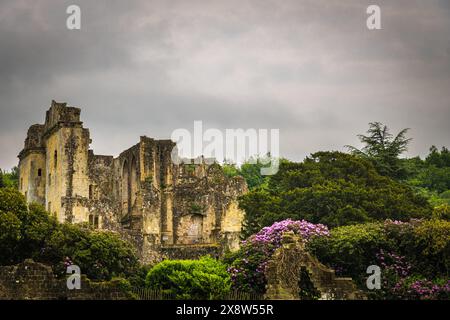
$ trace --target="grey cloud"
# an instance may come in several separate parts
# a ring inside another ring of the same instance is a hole
[[[114,155],[136,142],[141,134],[167,139],[175,128],[192,128],[194,120],[203,120],[206,127],[229,128],[280,128],[282,154],[298,161],[309,153],[322,149],[343,150],[344,144],[358,144],[356,134],[366,131],[368,121],[383,121],[396,130],[411,126],[414,140],[409,155],[425,154],[431,144],[448,145],[450,106],[450,7],[447,1],[381,1],[383,31],[368,31],[365,26],[365,8],[373,1],[363,0],[243,1],[195,0],[173,1],[75,1],[82,8],[82,30],[70,31],[65,28],[65,8],[74,1],[26,0],[0,2],[0,146],[0,167],[9,168],[15,164],[29,125],[43,121],[44,113],[53,99],[81,107],[83,120],[90,129],[95,152]]]

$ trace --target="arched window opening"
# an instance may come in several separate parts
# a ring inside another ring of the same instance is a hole
[[[99,225],[99,217],[98,215],[90,214],[89,217],[89,225],[93,227],[94,229],[98,229]]]
[[[129,214],[129,170],[127,161],[125,161],[122,168],[121,189],[122,212],[123,215]]]
[[[137,163],[135,157],[133,157],[131,162],[130,175],[130,193],[129,197],[130,201],[130,212],[135,204],[135,202],[137,197],[138,187]]]

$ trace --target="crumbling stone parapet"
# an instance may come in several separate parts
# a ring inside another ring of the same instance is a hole
[[[266,299],[277,300],[288,300],[311,299],[316,298],[326,300],[344,300],[365,299],[365,296],[356,287],[351,278],[339,278],[335,276],[334,270],[328,268],[322,264],[306,250],[304,243],[299,236],[290,231],[283,235],[281,247],[276,250],[268,264],[266,270],[267,290],[265,295]]]
[[[66,277],[57,278],[53,272],[50,266],[28,259],[23,262],[16,265],[8,266],[0,266],[0,300],[91,300],[132,299],[133,295],[129,292],[124,291],[117,282],[113,281],[94,282],[88,279],[85,275],[81,275],[81,288],[70,290],[67,286],[67,281]]]

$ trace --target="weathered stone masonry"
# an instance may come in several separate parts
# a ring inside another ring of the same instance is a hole
[[[81,289],[72,290],[68,290],[66,277],[58,278],[53,274],[51,267],[31,260],[26,260],[20,264],[9,266],[0,266],[0,300],[104,300],[122,300],[135,298],[131,294],[122,289],[117,281],[103,282],[91,282],[85,275],[81,275]]]
[[[304,243],[299,236],[290,231],[283,234],[282,241],[282,246],[277,249],[269,261],[267,267],[265,274],[267,279],[267,289],[265,295],[265,299],[276,300],[295,300],[305,298],[300,295],[301,288],[304,290],[308,288],[312,291],[316,291],[319,299],[326,300],[363,300],[367,298],[362,291],[358,290],[351,278],[346,278],[336,277],[334,270],[330,269],[323,265],[306,251]],[[302,275],[308,275],[308,279],[304,279],[306,283],[302,283]],[[303,288],[309,282],[309,286]]]
[[[19,156],[19,188],[29,201],[41,203],[62,222],[78,223],[87,221],[95,227],[117,231],[135,243],[143,260],[151,260],[164,252],[178,252],[169,247],[203,247],[207,244],[234,249],[238,247],[243,215],[237,204],[237,198],[248,190],[242,177],[226,178],[218,164],[209,165],[188,163],[174,164],[171,160],[171,154],[176,144],[170,140],[157,140],[142,136],[137,144],[124,151],[117,157],[94,154],[89,148],[90,140],[89,130],[83,127],[80,117],[80,109],[53,101],[46,114],[45,123],[33,125],[29,128],[24,147]]]

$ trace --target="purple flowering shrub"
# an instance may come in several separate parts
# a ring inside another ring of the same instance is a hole
[[[410,262],[408,262],[406,257],[398,255],[392,252],[381,251],[376,255],[378,263],[382,267],[381,289],[370,292],[369,295],[371,298],[386,299],[402,299],[425,300],[450,299],[450,280],[441,279],[429,280],[425,278],[421,275],[412,273],[413,268]]]
[[[442,220],[412,220],[407,222],[387,220],[383,222],[369,223],[350,226],[345,226],[332,229],[329,237],[317,238],[308,243],[307,248],[313,254],[323,263],[336,270],[338,276],[352,277],[362,290],[366,290],[370,298],[381,299],[450,299],[449,292],[450,250],[450,222]],[[381,276],[382,286],[380,290],[368,290],[366,286],[367,275],[366,270],[369,265],[378,265],[382,269]]]
[[[407,287],[407,292],[410,299],[423,299],[421,300],[429,299],[450,300],[450,280],[440,279],[432,281],[424,279],[419,279],[411,281]]]
[[[411,220],[407,222],[389,220],[334,228],[330,232],[326,226],[305,221],[294,221],[289,219],[274,223],[271,227],[266,227],[243,242],[240,250],[225,257],[234,289],[249,292],[264,293],[266,282],[265,273],[268,262],[276,249],[280,246],[283,232],[292,231],[301,236],[306,245],[306,249],[314,255],[323,263],[336,270],[336,275],[352,277],[362,290],[366,290],[370,298],[381,299],[450,299],[449,287],[450,255],[450,222],[442,220]],[[366,271],[368,266],[375,264],[382,268],[382,288],[378,290],[368,290],[366,286],[367,275]]]
[[[264,293],[266,283],[265,272],[267,264],[275,250],[281,246],[281,241],[283,233],[291,231],[300,236],[305,243],[315,237],[328,236],[329,232],[327,226],[320,224],[315,224],[302,220],[296,221],[288,219],[273,224],[269,227],[265,227],[258,232],[242,242],[240,250],[225,257],[224,260],[229,263],[228,273],[230,273],[234,289],[238,289],[247,292]]]

